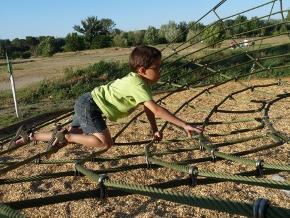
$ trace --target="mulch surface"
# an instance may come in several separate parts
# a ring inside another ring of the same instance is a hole
[[[128,195],[117,197],[107,198],[103,200],[96,198],[89,198],[33,208],[22,209],[21,212],[28,217],[240,217],[240,216],[156,199],[140,195]],[[263,111],[252,113],[215,113],[211,116],[210,121],[223,121],[225,124],[205,126],[205,135],[220,134],[224,136],[210,137],[211,141],[215,143],[226,142],[256,135],[264,136],[257,139],[218,148],[220,152],[230,153],[247,150],[274,142],[268,134],[268,127],[236,134],[231,134],[232,131],[248,128],[254,128],[260,124],[252,118],[263,118]],[[168,189],[170,191],[189,194],[196,196],[219,198],[242,202],[252,203],[259,198],[267,198],[273,205],[285,208],[290,208],[290,201],[286,194],[281,190],[225,181],[193,187],[184,185]],[[0,201],[4,203],[10,202],[58,195],[96,189],[99,185],[84,176],[69,176],[59,178],[5,185],[1,185],[0,194]],[[276,80],[266,80],[254,80],[241,83],[237,82],[231,82],[215,88],[190,102],[188,106],[179,111],[177,116],[189,122],[203,122],[215,105],[222,101],[230,93],[245,88],[244,84],[249,85],[269,84]],[[166,182],[172,180],[188,178],[186,174],[162,167],[157,169],[143,168],[107,174],[111,181],[121,181],[134,184],[145,185]],[[288,83],[278,86],[274,86],[245,91],[235,96],[233,100],[228,100],[221,105],[219,109],[235,111],[257,109],[262,105],[251,100],[273,100],[277,94],[290,93],[289,78],[284,78]],[[0,179],[7,178],[17,178],[42,174],[70,171],[74,170],[74,164],[39,164],[31,163],[20,167],[1,176]],[[156,153],[181,148],[190,148],[198,145],[198,140],[194,139],[175,142],[169,142],[170,139],[187,139],[183,130],[169,124],[164,131],[164,141],[154,145]],[[269,116],[274,128],[289,135],[290,131],[289,121],[290,117],[290,98],[285,98],[272,105],[269,112]],[[117,138],[116,142],[133,142],[151,139],[149,125],[143,114],[134,122]],[[254,160],[262,159],[267,163],[276,163],[289,164],[290,149],[288,144],[286,143],[280,146],[244,156],[249,159]],[[253,170],[253,167],[224,160],[215,162],[209,161],[194,164],[201,170],[231,174]],[[88,162],[84,165],[91,170],[101,170],[140,164],[145,164],[144,156],[133,157],[133,158],[103,162]],[[39,143],[35,145],[28,145],[18,149],[12,153],[1,156],[0,161],[15,161],[22,160],[45,150],[45,143]],[[205,88],[198,88],[175,93],[164,100],[162,105],[172,112],[176,111],[182,104]],[[82,158],[90,154],[91,150],[79,145],[70,144],[48,158],[56,160]],[[160,156],[163,161],[176,162],[211,156],[207,151],[194,150],[192,151]],[[122,155],[133,154],[144,152],[144,145],[126,145],[122,146],[114,146],[100,157],[117,157]],[[107,123],[113,136],[136,114],[143,108],[138,108],[130,117],[117,123]],[[289,173],[279,172],[286,181],[290,181]],[[52,129],[51,125],[40,130],[40,132],[48,131]],[[165,122],[157,118],[157,123],[161,127]],[[166,94],[155,96],[156,100]],[[272,179],[272,175],[266,175],[265,178]]]

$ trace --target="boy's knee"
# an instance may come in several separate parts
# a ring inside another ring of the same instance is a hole
[[[103,143],[103,144],[106,149],[110,149],[113,145],[113,142],[109,142],[107,143]]]
[[[71,133],[67,133],[69,134],[65,134],[65,138],[68,142],[72,142],[71,135]]]

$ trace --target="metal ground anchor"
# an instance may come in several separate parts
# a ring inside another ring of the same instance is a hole
[[[256,168],[257,176],[262,177],[263,176],[263,172],[264,168],[263,169],[264,161],[262,160],[257,160],[256,163]]]
[[[106,198],[106,188],[104,184],[104,181],[110,178],[105,174],[100,174],[99,176],[98,183],[99,181],[100,196],[99,198],[102,200]]]
[[[217,153],[218,149],[214,148],[212,150],[211,148],[211,153],[212,161],[215,162],[217,158],[215,154],[216,151]]]
[[[197,181],[198,169],[196,166],[192,165],[190,165],[189,168],[189,173],[190,185],[194,187],[197,185]]]
[[[253,205],[253,218],[265,218],[266,216],[266,212],[269,205],[269,201],[268,200],[263,198],[260,198],[256,200]]]

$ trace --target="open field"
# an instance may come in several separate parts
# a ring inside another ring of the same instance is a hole
[[[13,64],[13,70],[17,89],[39,82],[45,79],[51,79],[59,77],[63,75],[65,69],[70,68],[81,68],[88,65],[95,63],[102,60],[105,61],[127,61],[129,52],[130,53],[131,49],[129,48],[108,48],[110,49],[87,50],[88,51],[59,53],[54,55],[53,57],[41,58],[36,58],[30,59],[25,62],[17,64]],[[4,90],[10,88],[10,84],[7,77],[7,73],[2,73],[6,71],[6,66],[1,66],[0,69],[1,72],[0,77],[0,90]]]
[[[241,217],[241,216],[204,209],[138,195],[127,195],[129,196],[111,197],[101,201],[96,198],[90,198],[39,207],[20,210],[28,217],[143,217]],[[220,147],[219,151],[226,153],[240,152],[250,150],[273,142],[267,125],[260,129],[234,133],[235,131],[249,128],[253,129],[259,125],[258,118],[264,119],[263,111],[251,113],[214,113],[210,121],[221,121],[223,124],[206,126],[204,134],[210,136],[210,140],[215,143],[221,143],[253,136],[262,136],[255,139]],[[224,181],[217,183],[212,183],[198,176],[198,185],[194,187],[185,185],[169,188],[168,191],[190,194],[196,196],[220,198],[234,201],[252,203],[259,198],[267,198],[271,205],[290,209],[289,197],[281,190],[277,189],[234,182]],[[5,203],[22,200],[53,196],[87,190],[96,189],[98,184],[85,177],[69,176],[56,178],[2,185],[0,191],[0,201]],[[266,79],[264,80],[253,80],[249,82],[229,82],[201,95],[180,111],[177,115],[190,122],[203,122],[215,105],[219,103],[229,94],[249,86],[274,83],[276,80]],[[210,157],[209,153],[205,151],[193,150],[190,151],[160,156],[159,159],[170,162],[177,162],[188,161],[186,165],[193,163],[200,170],[219,173],[227,173],[231,174],[254,170],[256,167],[226,160],[222,160],[215,162],[208,160],[204,162],[199,158]],[[142,185],[147,185],[189,178],[187,174],[163,167],[156,169],[141,167],[136,169],[111,173],[107,174],[111,181],[119,181]],[[234,100],[228,100],[221,105],[219,109],[234,111],[245,111],[259,108],[260,104],[251,100],[270,100],[275,99],[277,95],[290,92],[290,79],[283,79],[283,84],[279,86],[275,85],[246,91],[234,96]],[[36,175],[50,173],[74,171],[74,163],[60,164],[40,164],[30,163],[10,172],[1,175],[0,179],[9,178],[19,178]],[[157,148],[154,152],[172,151],[176,149],[192,148],[198,145],[198,140],[192,139],[186,142],[184,133],[170,124],[164,131],[164,141],[153,145]],[[289,97],[278,101],[270,107],[269,116],[274,128],[289,135],[290,131],[289,120],[290,116]],[[267,163],[288,165],[290,156],[289,142],[282,145],[274,147],[255,153],[251,153],[243,157],[253,160],[262,159]],[[134,122],[117,138],[116,142],[127,143],[151,139],[149,132],[149,125],[143,115]],[[141,164],[145,164],[145,159],[143,155],[126,159],[117,159],[112,161],[90,162],[84,164],[87,168],[103,172],[109,169],[114,169]],[[10,154],[2,155],[0,160],[5,162],[22,160],[45,150],[45,144],[39,143],[35,146],[31,144],[17,150]],[[84,157],[92,152],[81,146],[70,144],[51,156],[48,160],[64,160]],[[170,111],[174,112],[185,102],[205,88],[197,88],[174,94],[162,101]],[[145,151],[143,145],[117,145],[101,156],[115,158],[124,155],[141,153]],[[130,118],[118,123],[107,122],[114,136]],[[285,171],[278,174],[290,182],[289,174]],[[48,131],[53,127],[49,125],[39,131]],[[160,127],[165,123],[159,119],[157,123]],[[272,175],[265,175],[266,179],[272,180]],[[182,141],[170,142],[169,139],[179,139]],[[156,100],[164,95],[157,95]],[[62,123],[69,119],[65,118]],[[131,117],[135,116],[137,110]]]

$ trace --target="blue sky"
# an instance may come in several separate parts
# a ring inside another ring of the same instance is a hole
[[[57,37],[64,37],[69,33],[74,32],[73,25],[79,25],[81,21],[89,16],[97,16],[98,19],[105,18],[110,18],[116,23],[115,27],[125,31],[133,30],[146,29],[150,26],[159,27],[171,20],[176,22],[197,20],[210,10],[214,6],[221,0],[121,0],[0,0],[1,5],[0,16],[0,39],[4,39],[25,38],[25,36],[34,36],[49,35]],[[218,15],[222,17],[228,16],[233,14],[270,1],[271,0],[227,0],[217,11]],[[272,5],[270,4],[260,9],[246,14],[244,14],[248,17],[265,15],[269,13]],[[218,18],[212,12],[201,21],[206,24],[214,21]],[[283,5],[286,10],[290,8],[290,0],[283,0]],[[279,0],[275,4],[274,9],[280,10]]]

